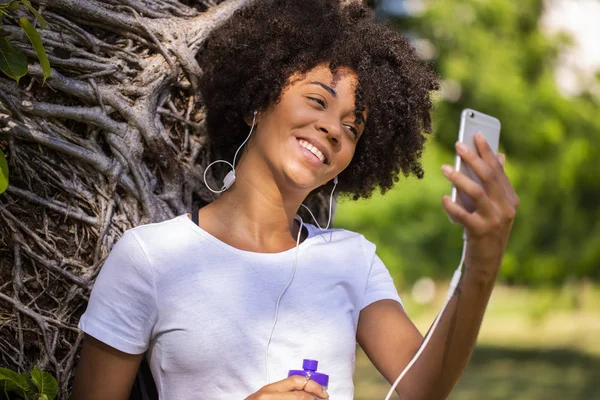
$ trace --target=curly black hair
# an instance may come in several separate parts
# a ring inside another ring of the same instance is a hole
[[[352,162],[339,176],[338,190],[354,199],[368,198],[378,186],[383,194],[397,182],[400,170],[406,176],[413,174],[422,179],[423,171],[420,160],[426,138],[425,134],[431,132],[431,90],[438,90],[438,77],[431,67],[421,62],[407,40],[393,28],[375,21],[371,9],[359,4],[341,5],[339,0],[256,0],[239,10],[223,25],[212,32],[198,58],[203,74],[200,79],[200,89],[206,109],[206,123],[212,147],[222,157],[233,158],[233,153],[248,134],[248,127],[243,118],[256,110],[266,110],[278,102],[290,76],[296,72],[305,73],[317,66],[329,64],[332,74],[339,68],[349,67],[357,74],[358,80],[355,96],[356,115],[360,120],[362,111],[368,106],[368,114],[364,133],[358,142]]]

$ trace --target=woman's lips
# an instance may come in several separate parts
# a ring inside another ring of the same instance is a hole
[[[325,165],[317,156],[307,149],[300,144],[297,138],[296,142],[299,150],[302,154],[305,159],[312,165],[319,167],[321,167]]]
[[[305,148],[315,155],[322,163],[327,164],[327,158],[320,148],[315,145],[307,140],[299,138],[298,142],[301,146]]]

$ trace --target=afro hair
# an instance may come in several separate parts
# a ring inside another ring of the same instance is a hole
[[[400,171],[406,176],[413,174],[421,179],[423,172],[420,160],[427,133],[431,132],[431,91],[438,89],[438,77],[431,67],[420,60],[407,40],[396,29],[374,20],[372,10],[360,4],[341,5],[339,0],[256,0],[239,10],[223,25],[211,33],[198,57],[203,73],[200,79],[200,90],[205,104],[207,129],[212,148],[219,156],[230,158],[249,132],[244,117],[256,110],[266,110],[278,102],[293,73],[305,73],[320,65],[328,65],[334,74],[338,68],[349,67],[356,73],[358,80],[355,96],[356,117],[360,118],[362,110],[369,110],[364,132],[359,140],[351,163],[339,176],[338,190],[353,199],[368,198],[377,187],[383,193],[394,186]]]

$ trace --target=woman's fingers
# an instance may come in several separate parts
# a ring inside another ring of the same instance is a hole
[[[502,164],[500,160],[490,147],[489,144],[485,138],[481,133],[475,134],[474,140],[477,150],[481,158],[485,161],[488,166],[497,171],[502,169]]]
[[[315,396],[319,398],[326,399],[329,397],[323,387],[316,382],[309,379],[308,382],[304,376],[295,375],[271,384],[265,387],[265,388],[282,393],[296,391],[301,391]]]
[[[444,165],[442,169],[446,177],[455,185],[457,189],[471,198],[476,206],[476,212],[470,213],[460,205],[452,202],[448,195],[443,198],[444,208],[452,220],[461,224],[474,233],[481,234],[513,221],[520,201],[513,188],[504,170],[505,158],[503,154],[494,154],[484,137],[479,133],[475,138],[475,143],[477,147],[477,153],[457,143],[457,152],[462,159],[472,170],[482,183],[478,183],[469,176],[455,170],[450,165]]]
[[[310,380],[309,381],[304,389],[304,391],[315,396],[320,399],[328,399],[329,397],[328,393],[327,392],[321,385],[314,381]]]
[[[472,231],[478,233],[482,231],[485,222],[479,214],[475,213],[471,213],[466,210],[460,205],[452,201],[450,196],[444,194],[443,199],[443,206],[448,215],[450,216],[451,220],[462,225]]]
[[[295,375],[286,379],[287,380],[292,380],[294,386],[293,390],[301,390],[305,392],[316,396],[319,398],[327,399],[329,397],[326,391],[321,385],[314,381],[309,379],[307,382],[306,377],[302,376]]]
[[[478,134],[475,139],[478,150],[481,154],[483,159],[490,165],[495,172],[497,182],[503,190],[503,198],[498,197],[497,199],[501,204],[502,207],[507,209],[510,212],[518,207],[520,201],[509,179],[504,170],[505,164],[505,154],[500,153],[496,156],[483,136],[484,135]],[[500,200],[505,200],[504,202],[500,202]]]
[[[498,191],[499,196],[495,198],[497,201],[508,200],[508,204],[506,201],[501,205],[504,207],[513,208],[518,206],[519,200],[513,187],[504,170],[505,162],[505,154],[500,153],[496,156],[481,133],[475,136],[476,145],[482,157],[495,173],[495,180],[502,190],[502,192]]]
[[[293,392],[259,392],[254,395],[245,400],[315,400],[315,397],[313,395],[303,391],[295,391]]]
[[[476,212],[471,213],[458,203],[453,202],[450,196],[444,195],[442,200],[444,209],[452,221],[464,226],[467,231],[474,237],[479,237],[492,231],[497,231],[500,221],[497,215],[497,213],[489,216],[484,216]]]
[[[504,189],[498,179],[499,173],[503,173],[500,163],[492,151],[484,137],[480,134],[475,135],[475,143],[481,156],[476,152],[469,149],[466,145],[459,143],[456,146],[456,151],[462,159],[472,170],[482,183],[483,187],[490,197],[496,199],[500,199],[504,197]]]
[[[486,212],[491,211],[490,209],[491,205],[485,190],[483,189],[481,185],[476,182],[466,175],[456,170],[449,165],[443,165],[442,170],[445,176],[455,185],[457,189],[469,196],[475,203],[479,212]]]
[[[498,153],[498,155],[497,157],[503,169],[505,166],[505,155],[502,153]]]

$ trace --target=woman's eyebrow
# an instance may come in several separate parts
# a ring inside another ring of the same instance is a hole
[[[320,86],[326,90],[335,98],[337,97],[337,92],[331,87],[321,82],[315,81],[314,82],[310,82],[310,84]]]

